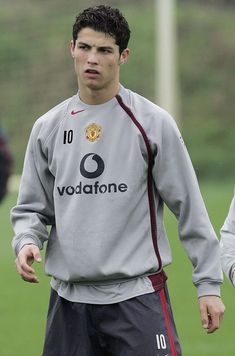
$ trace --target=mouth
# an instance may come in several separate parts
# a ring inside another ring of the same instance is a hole
[[[100,74],[97,70],[93,69],[86,69],[85,72],[85,74],[92,75],[99,75]]]

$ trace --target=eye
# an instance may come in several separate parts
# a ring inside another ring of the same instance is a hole
[[[112,53],[112,50],[109,48],[104,48],[106,47],[100,49],[101,54],[102,53],[107,54]]]
[[[83,44],[79,44],[78,47],[78,49],[84,50],[88,50],[89,48],[89,46]]]

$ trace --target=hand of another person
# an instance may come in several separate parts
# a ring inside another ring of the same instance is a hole
[[[202,327],[207,330],[207,333],[212,333],[218,329],[222,320],[224,314],[225,308],[225,307],[219,296],[203,296],[199,298],[199,305],[201,316]]]
[[[30,266],[32,265],[34,261],[39,262],[41,262],[41,258],[39,249],[36,245],[32,244],[30,244],[23,246],[24,247],[20,250],[15,262],[17,271],[22,278],[24,280],[31,283],[39,283],[38,278],[35,273],[35,270]]]

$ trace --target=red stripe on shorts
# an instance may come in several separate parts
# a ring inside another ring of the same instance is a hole
[[[175,345],[174,338],[172,333],[170,319],[167,305],[164,288],[159,291],[160,297],[161,302],[164,315],[166,323],[167,330],[170,343],[171,355],[172,356],[177,356],[177,353]]]

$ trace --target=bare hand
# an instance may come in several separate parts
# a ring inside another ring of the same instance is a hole
[[[219,328],[224,314],[225,308],[225,307],[219,296],[204,296],[199,298],[199,305],[201,316],[202,327],[207,330],[207,333],[212,333]]]
[[[38,283],[38,278],[35,273],[35,270],[30,266],[32,265],[34,261],[39,262],[41,262],[41,258],[39,249],[36,245],[30,244],[29,245],[25,245],[20,251],[15,261],[17,271],[22,278],[24,280],[31,283]]]

